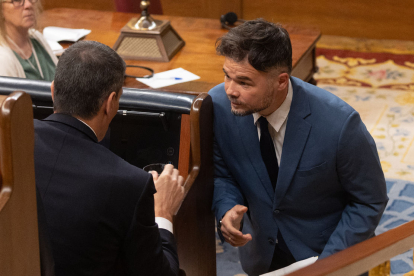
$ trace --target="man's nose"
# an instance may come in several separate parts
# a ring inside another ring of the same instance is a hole
[[[239,96],[239,94],[236,83],[232,80],[228,82],[226,86],[226,93],[228,96],[237,97]]]

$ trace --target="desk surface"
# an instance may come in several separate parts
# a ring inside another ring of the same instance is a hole
[[[224,58],[215,54],[215,41],[228,31],[221,28],[220,21],[212,19],[166,16],[153,16],[157,19],[170,20],[172,26],[184,40],[186,44],[173,58],[170,62],[159,62],[126,60],[127,64],[139,65],[153,68],[156,73],[181,67],[199,76],[199,80],[168,86],[163,89],[171,91],[183,91],[206,92],[224,80],[222,69]],[[39,25],[42,29],[47,26],[53,26],[73,28],[83,28],[93,30],[85,39],[98,41],[111,47],[115,44],[121,29],[133,16],[137,18],[138,14],[89,10],[59,8],[44,11],[39,21]],[[293,68],[301,65],[301,60],[312,51],[314,51],[315,45],[320,36],[320,31],[313,29],[302,28],[289,25],[285,26],[290,35],[293,49]],[[147,88],[147,86],[131,78],[126,78],[125,87]]]

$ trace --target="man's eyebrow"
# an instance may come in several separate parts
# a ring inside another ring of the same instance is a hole
[[[244,80],[251,81],[253,80],[246,76],[236,76],[236,79],[240,80]]]
[[[236,79],[241,80],[249,81],[253,82],[252,79],[248,78],[250,77],[244,76],[236,76]],[[222,69],[226,76],[227,75],[228,75],[225,69],[223,67]]]

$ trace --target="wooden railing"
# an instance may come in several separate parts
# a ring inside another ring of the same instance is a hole
[[[414,247],[414,220],[405,224],[365,241],[316,262],[309,266],[289,274],[286,276],[356,276],[368,271],[374,267],[379,265],[389,260],[397,255],[405,252]],[[378,268],[376,272],[370,270],[370,275],[382,276],[389,275],[389,270],[379,272]],[[404,276],[414,275],[414,273],[410,272]]]
[[[8,96],[0,96],[0,220],[0,276],[22,276],[26,275],[41,276],[39,248],[38,221],[36,202],[35,177],[34,170],[34,137],[32,103],[29,95],[22,92],[15,92]]]

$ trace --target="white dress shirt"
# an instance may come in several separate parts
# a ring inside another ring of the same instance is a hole
[[[172,222],[165,218],[161,217],[155,217],[155,221],[158,225],[158,228],[167,230],[172,233],[173,233],[173,226]]]
[[[95,134],[96,138],[97,136],[95,132],[92,128],[93,127],[91,127],[85,122],[78,118],[75,119],[77,119],[84,124],[90,129],[93,130],[91,131]]]
[[[280,167],[280,164],[282,153],[283,144],[285,135],[286,127],[288,116],[290,110],[293,94],[293,89],[291,83],[289,79],[288,93],[284,101],[279,108],[269,115],[265,117],[269,124],[269,131],[273,141],[276,153],[278,164]],[[261,135],[260,128],[260,124],[257,123],[258,119],[262,116],[258,113],[253,113],[254,123],[257,127],[258,134],[259,140]]]

